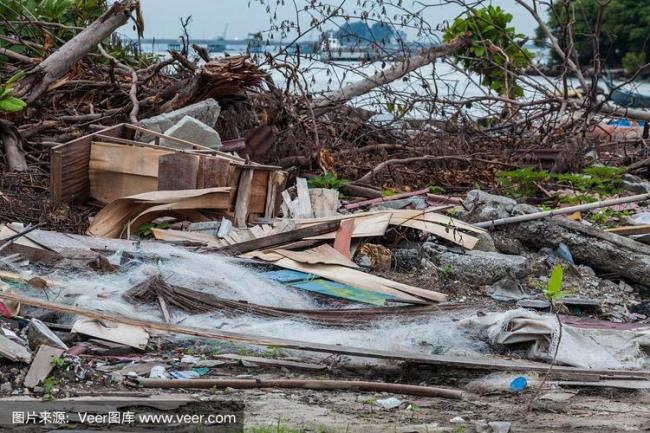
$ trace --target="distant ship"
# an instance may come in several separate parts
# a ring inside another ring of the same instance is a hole
[[[215,41],[216,42],[208,43],[207,48],[209,53],[221,53],[226,51],[225,39],[224,38],[220,38]]]
[[[321,61],[325,62],[332,61],[364,61],[369,62],[379,60],[387,56],[378,47],[374,46],[361,47],[359,46],[344,46],[337,37],[331,34],[324,38],[320,48],[319,56]]]

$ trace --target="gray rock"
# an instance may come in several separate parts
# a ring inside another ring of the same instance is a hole
[[[507,197],[491,194],[481,190],[472,190],[467,193],[467,196],[463,203],[466,208],[471,208],[472,204],[479,203],[494,203],[499,204],[510,207],[511,209],[518,204],[514,199]]]
[[[635,194],[642,194],[650,192],[650,183],[636,176],[628,174],[624,174],[622,177],[622,182],[620,186],[621,189],[631,192]]]
[[[497,247],[496,249],[495,243],[490,234],[486,232],[476,235],[479,240],[477,244],[474,246],[474,250],[489,252],[498,252]]]
[[[514,206],[511,213],[513,215],[521,215],[539,212],[541,210],[540,209],[532,205],[526,204],[527,203],[522,203]]]
[[[165,113],[146,119],[140,121],[139,126],[156,132],[163,133],[177,123],[187,115],[211,127],[216,123],[220,113],[220,107],[217,101],[213,99],[207,99],[202,101],[182,108],[168,113]],[[153,139],[150,137],[145,140]]]
[[[523,299],[530,296],[524,293],[519,284],[513,277],[505,277],[492,285],[489,289],[489,293],[492,298],[499,301],[510,301]]]
[[[13,389],[12,383],[8,381],[3,383],[0,386],[0,392],[6,393],[10,393]]]
[[[526,249],[522,242],[515,238],[502,231],[491,232],[491,237],[497,250],[502,253],[506,254],[521,255],[526,251]]]
[[[421,266],[421,253],[416,249],[400,249],[392,250],[394,263],[397,270],[404,271],[411,271],[416,269]]]
[[[527,258],[522,256],[512,255],[507,255],[494,252],[488,252],[472,250],[464,254],[458,254],[450,252],[446,252],[439,255],[436,260],[439,267],[450,269],[455,279],[468,283],[476,285],[490,285],[506,277],[511,276],[518,278],[523,278],[531,272]]]
[[[468,193],[462,205],[470,211],[462,215],[468,222],[479,222],[492,220],[509,217],[517,204],[515,200],[510,198],[491,194],[478,190],[473,190]]]
[[[165,131],[165,135],[177,138],[201,145],[209,147],[213,149],[217,149],[221,147],[221,139],[218,133],[211,127],[205,124],[200,121],[189,116],[185,116],[180,121],[170,128]],[[193,146],[183,144],[167,139],[160,139],[160,146],[183,149],[188,149]]]

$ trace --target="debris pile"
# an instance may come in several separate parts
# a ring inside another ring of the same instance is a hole
[[[513,125],[498,124],[483,131],[476,122],[434,121],[420,129],[417,119],[402,119],[397,126],[383,124],[349,101],[378,86],[367,79],[338,92],[294,95],[279,89],[271,77],[281,66],[272,58],[265,69],[245,55],[193,61],[179,51],[142,68],[108,54],[100,44],[122,23],[125,11],[139,16],[137,1],[118,1],[74,37],[92,41],[81,53],[69,41],[53,52],[41,46],[46,60],[13,58],[36,66],[15,90],[30,106],[0,124],[5,158],[0,183],[0,270],[0,396],[65,400],[97,392],[148,398],[167,389],[200,390],[200,399],[235,394],[248,405],[262,395],[289,391],[310,400],[334,390],[359,404],[360,395],[371,395],[373,408],[415,417],[416,405],[445,398],[461,414],[447,417],[445,424],[474,424],[477,431],[509,431],[511,422],[481,418],[467,406],[496,394],[520,409],[549,410],[545,406],[575,398],[579,389],[650,390],[649,348],[650,344],[650,185],[645,178],[647,138],[637,135],[601,146],[597,136],[573,121],[554,123],[547,134],[537,134],[504,110]],[[431,57],[467,43],[462,38],[432,49]],[[394,65],[383,75],[397,81],[405,75]],[[50,65],[64,57],[74,64],[62,71]],[[17,72],[12,61],[0,67],[1,74]]]

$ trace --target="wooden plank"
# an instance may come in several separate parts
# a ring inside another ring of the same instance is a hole
[[[328,244],[324,244],[317,247],[301,251],[294,251],[282,249],[274,249],[272,251],[280,255],[301,263],[314,264],[331,264],[354,268],[360,267],[355,263]]]
[[[650,224],[645,225],[640,225],[626,226],[607,229],[608,232],[620,235],[628,236],[633,235],[642,235],[650,233]]]
[[[244,168],[241,173],[237,191],[237,195],[235,207],[235,227],[244,228],[247,226],[247,220],[249,212],[249,206],[251,195],[252,184],[254,173],[254,168]]]
[[[334,248],[346,257],[351,259],[351,253],[350,249],[351,245],[351,238],[355,223],[353,219],[342,220],[339,228],[336,233],[334,243]]]
[[[53,359],[60,356],[64,353],[63,349],[42,344],[44,345],[40,345],[24,380],[24,387],[32,389],[49,376],[54,367],[53,363]]]
[[[51,157],[55,164],[50,174],[50,185],[51,197],[55,204],[62,202],[69,203],[77,203],[86,201],[90,193],[90,185],[88,177],[91,143],[95,134],[90,134],[51,148]],[[101,131],[106,136],[122,136],[125,130],[123,124],[119,124]]]
[[[338,215],[337,211],[338,205],[339,192],[337,190],[320,188],[309,189],[310,200],[313,216],[317,218],[322,217],[326,217]]]
[[[298,177],[296,180],[296,185],[298,201],[298,218],[312,218],[313,214],[311,204],[308,186],[306,179]]]
[[[233,167],[229,160],[223,158],[203,156],[200,160],[199,171],[197,175],[197,188],[224,187],[229,186],[228,182],[233,173]]]
[[[323,233],[328,233],[336,230],[341,222],[337,221],[331,221],[323,224],[319,224],[273,235],[267,236],[257,239],[243,242],[223,248],[217,250],[224,254],[236,255],[280,245]]]
[[[173,154],[161,155],[158,160],[159,161],[158,172],[158,190],[175,190],[196,189],[200,160],[200,156],[183,153],[171,153]]]
[[[320,278],[311,280],[294,282],[289,285],[292,287],[330,297],[361,303],[378,306],[384,306],[387,301],[400,301],[399,297],[392,295],[355,287],[345,284]]]
[[[168,150],[155,148],[131,146],[127,146],[118,144],[98,142],[94,141],[91,146],[91,157],[89,170],[104,171],[132,174],[143,176],[158,177],[159,158],[164,155],[170,155],[176,153],[172,150]]]
[[[216,358],[249,362],[263,366],[280,367],[284,367],[303,370],[316,371],[324,370],[328,366],[321,364],[317,364],[300,362],[282,359],[275,359],[249,356],[245,356],[234,354],[222,354],[216,356]]]
[[[414,219],[405,219],[399,223],[393,225],[398,225],[402,227],[406,227],[426,232],[447,240],[468,249],[473,249],[478,242],[478,238],[462,232],[448,228],[439,224],[431,222]]]
[[[433,291],[427,290],[397,282],[357,270],[341,266],[320,264],[313,265],[301,263],[295,261],[287,258],[283,258],[272,262],[274,265],[285,268],[314,274],[327,279],[354,287],[387,294],[393,295],[400,298],[403,302],[420,303],[425,303],[421,299],[436,302],[442,302],[446,301],[446,295]]]
[[[358,217],[352,216],[354,220],[354,227],[351,236],[353,238],[358,238],[383,236],[387,229],[391,218],[390,213],[380,213]],[[336,232],[332,232],[327,234],[308,238],[311,239],[319,239],[323,240],[328,239],[336,239]],[[339,220],[337,217],[335,220]]]
[[[281,203],[281,191],[283,190],[286,183],[287,174],[285,172],[277,170],[279,171],[273,171],[269,173],[269,177],[264,216],[266,218],[272,219],[276,217]]]
[[[120,145],[111,143],[93,142],[91,146],[91,155],[89,165],[88,176],[90,184],[90,197],[106,204],[120,198],[145,192],[158,190],[158,178],[159,158],[164,155],[169,155],[175,152],[167,150]]]
[[[253,176],[251,188],[249,207],[249,214],[264,214],[266,206],[268,185],[271,172],[263,170],[255,170]]]
[[[0,299],[15,301],[23,304],[58,312],[72,314],[99,320],[110,321],[165,332],[221,340],[236,341],[244,343],[284,348],[371,358],[386,359],[459,368],[500,371],[533,371],[545,373],[549,368],[549,364],[518,360],[511,360],[493,357],[441,355],[399,351],[390,351],[302,341],[261,336],[228,331],[193,327],[143,320],[100,311],[96,311],[6,292],[0,292]],[[597,374],[604,377],[637,377],[650,378],[650,370],[634,370],[594,369],[558,366],[554,365],[553,373]]]
[[[88,335],[100,339],[143,350],[145,348],[149,338],[149,334],[142,327],[135,325],[116,322],[112,323],[103,321],[100,322],[93,319],[79,319],[73,324],[71,332],[81,334]]]

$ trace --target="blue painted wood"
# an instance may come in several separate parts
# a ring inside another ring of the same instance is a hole
[[[397,299],[393,296],[359,288],[320,278],[315,275],[298,271],[290,270],[279,270],[261,273],[263,277],[300,289],[332,297],[346,299],[346,300],[379,306],[384,306],[386,300],[392,300]]]
[[[315,275],[293,270],[279,270],[277,271],[271,271],[262,273],[262,276],[268,279],[279,282],[287,284],[288,283],[299,281],[306,281],[317,278]]]
[[[327,296],[346,299],[352,301],[379,306],[385,305],[385,300],[394,299],[393,296],[358,288],[343,284],[323,279],[314,279],[314,280],[291,283],[290,286],[305,290],[321,294]]]

